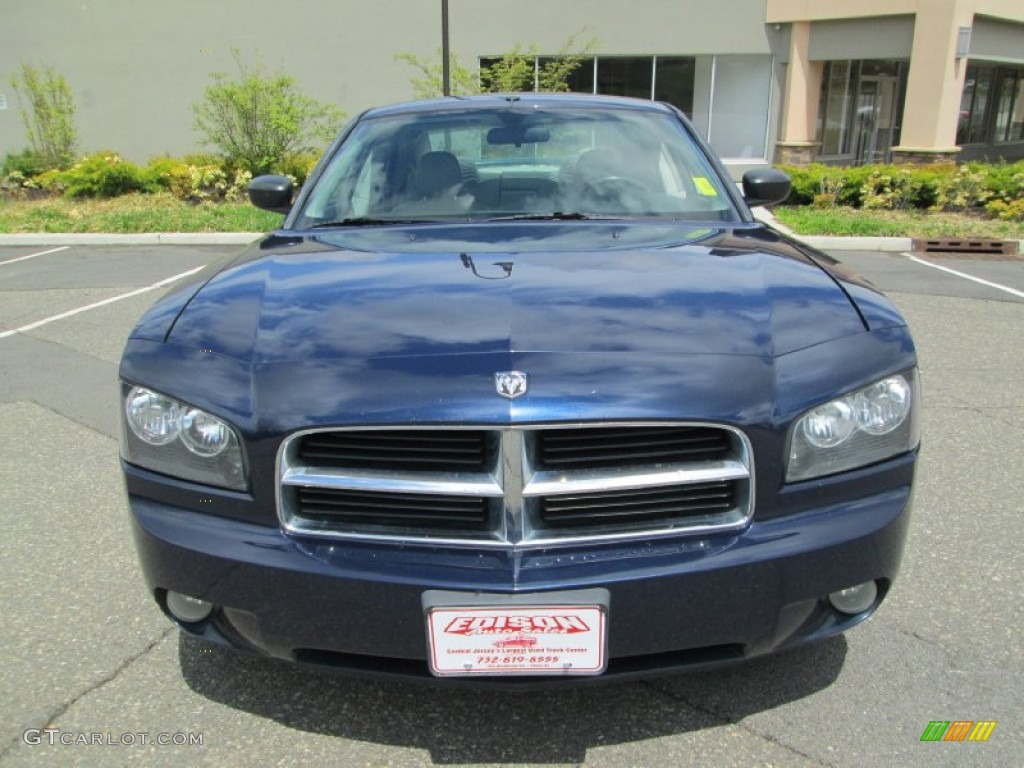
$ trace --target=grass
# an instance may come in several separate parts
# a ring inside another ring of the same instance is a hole
[[[40,200],[13,200],[0,198],[0,233],[136,233],[159,232],[263,232],[276,228],[282,221],[281,215],[260,210],[248,203],[212,203],[190,204],[165,193],[147,195],[133,194],[111,199],[93,200],[74,200],[66,198],[51,198]]]
[[[771,211],[778,221],[798,234],[805,235],[876,236],[889,236],[931,238],[952,237],[960,238],[977,237],[1000,239],[1024,239],[1024,222],[1014,222],[980,218],[963,214],[916,211],[873,211],[841,207],[818,209],[807,206],[778,206]]]
[[[41,200],[16,200],[0,198],[0,233],[137,233],[160,232],[264,232],[278,227],[283,217],[256,208],[248,203],[214,203],[190,204],[163,193],[150,195],[134,194],[103,200],[74,200],[66,198],[49,198]],[[798,234],[925,237],[973,237],[1024,239],[1024,222],[1006,222],[958,214],[915,211],[868,211],[841,207],[826,209],[807,207],[777,206],[772,212],[780,222]]]

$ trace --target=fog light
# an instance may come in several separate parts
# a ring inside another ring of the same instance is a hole
[[[858,614],[866,610],[874,603],[878,593],[877,586],[873,580],[865,583],[834,592],[829,595],[829,601],[834,608],[843,613],[851,615]]]
[[[166,597],[166,605],[169,612],[180,621],[187,623],[194,623],[204,620],[211,614],[213,607],[211,603],[203,600],[168,590]]]

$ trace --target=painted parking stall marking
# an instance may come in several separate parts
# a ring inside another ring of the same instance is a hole
[[[1015,289],[1001,284],[990,281],[941,265],[923,259],[911,253],[903,254],[910,260],[916,263],[977,283],[1024,299],[1024,292]]]
[[[206,267],[203,265],[167,278],[150,285],[121,294],[30,323],[11,330],[0,332],[0,339],[29,331],[56,321],[67,318],[98,308],[162,287],[169,285],[179,280],[194,274]]]
[[[0,266],[11,264],[46,255],[66,250],[71,246],[62,246],[43,251],[22,256],[6,260],[0,260]]]

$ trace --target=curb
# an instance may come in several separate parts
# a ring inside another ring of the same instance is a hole
[[[214,245],[247,245],[267,233],[144,233],[140,234],[72,233],[26,233],[22,234],[0,234],[0,246],[139,245],[189,245],[193,246]],[[868,251],[898,253],[912,251],[912,238],[906,237],[811,236],[798,236],[769,215],[757,214],[758,218],[784,234],[813,248],[826,251]],[[1024,241],[1020,241],[1020,251],[1024,254]]]
[[[912,238],[895,237],[825,236],[799,236],[792,233],[791,237],[813,248],[829,251],[868,251],[891,252],[903,252],[912,250]]]
[[[23,234],[0,234],[0,246],[117,245],[247,245],[266,233],[144,233],[138,234],[72,233],[27,233]],[[787,235],[815,248],[826,250],[857,250],[895,252],[911,250],[911,238],[797,236],[774,221],[768,221],[772,226]]]
[[[808,236],[798,235],[779,221],[768,208],[758,207],[751,210],[755,218],[791,238],[815,249],[826,251],[867,251],[900,253],[913,251],[913,238],[907,237],[830,236]],[[1024,241],[1020,241],[1020,251],[1024,253]]]

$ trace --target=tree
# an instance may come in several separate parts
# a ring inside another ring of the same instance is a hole
[[[72,92],[64,77],[51,67],[36,67],[22,63],[20,74],[16,73],[11,77],[11,85],[18,100],[28,140],[46,168],[67,169],[74,160],[77,146],[77,132],[74,121],[75,107]]]
[[[193,105],[195,127],[203,136],[205,142],[219,150],[230,164],[256,175],[272,171],[287,155],[315,151],[334,137],[345,114],[334,105],[321,103],[301,93],[294,79],[282,72],[268,73],[262,63],[245,64],[238,50],[232,52],[239,74],[234,80],[222,72],[212,73],[213,83],[206,88],[203,101]]]
[[[509,93],[535,90],[535,63],[537,55],[536,48],[532,46],[524,51],[519,43],[512,49],[501,56],[497,61],[486,67],[481,67],[480,74],[481,90],[485,92],[502,93]]]
[[[541,63],[538,73],[538,86],[537,90],[547,92],[569,92],[569,87],[568,79],[600,44],[598,38],[591,38],[580,44],[576,41],[583,31],[581,30],[568,38],[557,55],[546,59]]]
[[[396,60],[405,62],[416,69],[421,74],[410,77],[415,97],[419,99],[435,98],[443,95],[443,54],[439,48],[435,60],[425,60],[408,51],[395,55]],[[456,56],[453,52],[450,56],[450,83],[451,95],[456,96],[472,95],[481,92],[478,74],[460,64]]]
[[[456,96],[485,92],[509,92],[530,91],[569,92],[569,78],[600,42],[594,37],[582,43],[577,42],[582,30],[568,38],[556,55],[542,58],[536,45],[525,48],[518,43],[491,65],[484,67],[477,73],[460,64],[453,53],[450,59],[451,93]],[[420,75],[409,78],[417,98],[433,98],[443,95],[441,54],[439,50],[436,60],[426,61],[408,52],[397,54],[396,59],[408,63],[419,71]],[[539,67],[534,66],[539,60]]]

